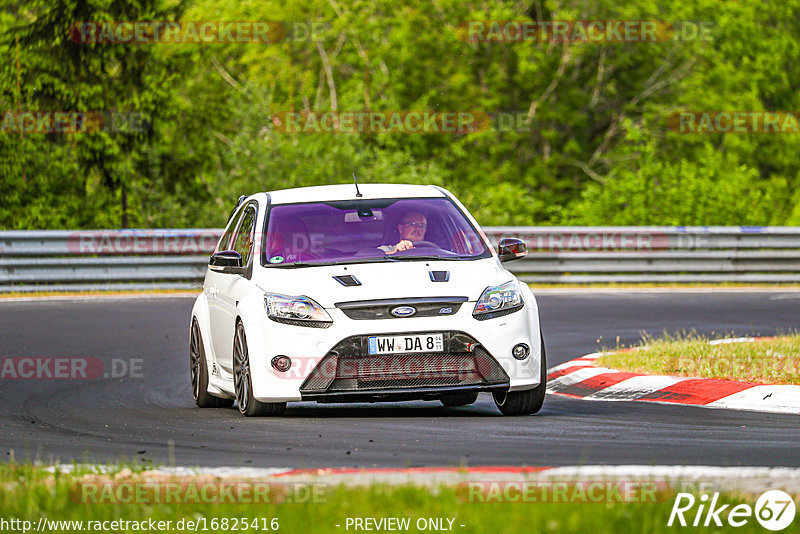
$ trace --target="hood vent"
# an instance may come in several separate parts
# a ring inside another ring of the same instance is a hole
[[[341,275],[337,276],[332,276],[335,280],[344,286],[349,287],[354,286],[358,286],[362,285],[360,281],[352,275]]]
[[[449,271],[429,271],[429,275],[432,282],[448,282],[450,275]]]

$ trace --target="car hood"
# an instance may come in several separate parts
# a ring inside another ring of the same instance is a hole
[[[494,257],[479,260],[463,261],[408,261],[393,263],[372,263],[292,268],[269,268],[257,269],[253,278],[254,283],[265,291],[290,295],[302,295],[312,298],[325,308],[331,308],[340,302],[380,299],[427,297],[466,297],[471,301],[476,301],[488,286],[501,284],[509,281],[514,277],[500,265]],[[334,276],[353,276],[362,284],[348,287],[337,281]],[[447,271],[450,278],[445,282],[434,282],[431,278],[430,271]]]

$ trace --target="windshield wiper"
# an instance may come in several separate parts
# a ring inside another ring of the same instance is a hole
[[[327,266],[334,265],[338,262],[328,261],[330,262],[320,262],[316,263],[300,261],[295,262],[280,264],[272,264],[273,266],[278,267],[296,267],[319,266]]]
[[[379,262],[388,261],[399,261],[399,258],[394,258],[390,256],[380,256],[382,257],[357,258],[336,260],[321,262],[310,262],[300,261],[288,263],[276,264],[271,264],[272,267],[287,268],[325,266]]]
[[[458,261],[464,258],[458,257],[445,257],[433,255],[404,255],[402,256],[397,256],[394,258],[398,261],[409,260],[418,260],[420,261],[431,260],[440,261],[438,260],[447,261]]]

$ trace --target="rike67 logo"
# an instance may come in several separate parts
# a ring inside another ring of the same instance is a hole
[[[772,531],[784,530],[791,525],[795,517],[796,509],[795,503],[790,495],[780,490],[770,490],[761,495],[756,502],[754,507],[748,504],[738,504],[731,508],[730,504],[718,505],[719,493],[715,493],[709,498],[709,494],[703,494],[698,498],[689,493],[677,493],[667,525],[672,526],[676,523],[681,526],[707,527],[711,525],[721,527],[726,523],[732,527],[740,527],[745,525],[754,517],[761,526]]]

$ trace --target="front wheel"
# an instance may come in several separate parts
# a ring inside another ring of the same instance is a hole
[[[540,384],[534,388],[529,390],[514,392],[502,392],[493,394],[495,403],[503,415],[528,415],[536,413],[541,409],[545,398],[547,373],[545,347],[543,337],[541,337]]]
[[[234,371],[234,388],[239,411],[246,416],[279,416],[285,411],[286,403],[263,403],[254,398],[249,358],[244,327],[241,322],[237,322],[234,343],[233,355]]]

